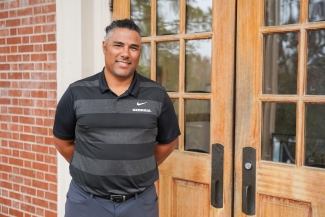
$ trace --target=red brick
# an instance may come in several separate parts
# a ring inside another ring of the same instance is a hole
[[[6,27],[20,26],[19,25],[21,24],[20,19],[13,19],[11,20],[6,20]]]
[[[11,18],[17,17],[17,12],[14,10],[10,11],[9,12],[10,19]]]
[[[19,64],[19,70],[34,70],[34,64],[32,63],[21,63],[23,64]]]
[[[9,30],[7,29],[0,29],[0,34],[3,38],[4,37],[9,35]]]
[[[32,52],[35,50],[33,48],[35,47],[32,45],[21,45],[21,47],[20,45],[18,49],[20,53],[21,52]]]
[[[10,148],[19,149],[23,149],[23,144],[21,142],[13,141],[9,141],[9,146]]]
[[[20,123],[27,124],[31,124],[31,125],[35,124],[35,118],[33,117],[29,117],[21,116],[20,119]]]
[[[13,122],[10,126],[10,130],[13,131],[21,131],[22,127],[21,129],[22,126],[19,124],[13,124]]]
[[[22,35],[27,34],[32,34],[33,32],[33,27],[21,27],[23,28],[18,28],[18,34]]]
[[[35,213],[35,206],[34,205],[30,205],[22,203],[20,204],[21,210],[31,213]],[[26,217],[26,214],[23,216]]]
[[[13,71],[14,70],[18,70],[18,64],[11,64],[11,70]],[[16,48],[17,48],[17,47],[16,46]],[[14,87],[14,86],[13,85],[13,87]]]
[[[32,180],[32,186],[36,188],[41,189],[48,190],[49,186],[48,187],[48,183],[36,180]]]
[[[24,215],[24,213],[14,209],[10,208],[9,210],[9,214],[16,217],[23,217]]]
[[[30,142],[35,142],[35,136],[34,135],[24,134],[20,134],[20,140]]]
[[[42,145],[35,145],[35,143],[32,147],[32,151],[34,151],[40,153],[46,153],[47,155],[48,151],[48,146]]]
[[[9,70],[10,68],[10,64],[0,64],[0,70]]]
[[[35,178],[36,176],[36,172],[34,170],[24,169],[26,168],[21,168],[20,170],[20,174],[24,176],[29,176],[27,177]],[[29,190],[30,191],[28,187],[26,190]]]
[[[22,43],[27,44],[25,43],[29,43],[29,36],[25,36],[23,37],[22,38]]]
[[[0,38],[0,45],[4,45],[6,43],[5,38]]]
[[[47,61],[47,54],[32,54],[31,56],[31,60],[34,61]]]
[[[56,53],[54,53],[50,54],[52,53],[48,54],[48,60],[51,61],[55,61],[56,59]],[[55,74],[56,74],[56,73],[55,72]]]
[[[22,92],[22,96],[25,98],[30,98],[31,95],[29,90],[25,90]]]
[[[46,23],[46,16],[42,15],[42,16],[31,17],[30,19],[30,23],[33,24],[41,24]]]
[[[32,127],[32,133],[34,134],[43,135],[47,136],[48,135],[48,131],[47,128],[41,127]]]
[[[23,75],[23,79],[28,79],[26,80],[30,79],[30,73],[28,72],[24,72]]]
[[[11,206],[11,200],[1,197],[0,198],[0,204],[4,205]]]
[[[12,28],[11,30],[10,28],[10,35],[17,35],[17,29],[16,28]]]
[[[41,33],[42,31],[42,27],[40,26],[34,26],[34,33]]]
[[[34,81],[32,82],[28,82],[22,81],[24,82],[20,82],[19,85],[20,88],[24,88],[39,89],[43,89],[44,87],[44,82],[38,82]]]
[[[11,83],[8,81],[0,81],[0,87],[3,88],[9,88]]]
[[[46,39],[46,35],[37,35],[29,37],[31,38],[31,43],[33,43],[46,42],[47,40]]]
[[[55,32],[56,30],[56,25],[54,24],[47,24],[49,25],[44,25],[43,28],[43,32]]]
[[[40,6],[36,6],[38,7],[34,7],[34,15],[42,13],[42,7]],[[31,1],[30,0],[29,4],[32,5]]]
[[[57,163],[57,157],[55,156],[47,156],[46,155],[45,160],[46,163],[56,165]],[[55,152],[53,154],[56,155],[56,149]],[[50,150],[50,154],[52,154],[51,152]],[[51,139],[53,140],[52,137]]]
[[[7,60],[6,56],[0,56],[0,62],[6,62],[6,58]],[[0,40],[1,42],[1,38]]]
[[[0,53],[10,53],[10,47],[6,46],[4,47],[0,47]]]
[[[21,187],[21,192],[26,194],[34,196],[32,195],[36,195],[36,189],[24,186]]]
[[[12,166],[8,166],[3,164],[0,164],[0,168],[2,172],[5,172],[12,173]]]
[[[7,61],[10,62],[17,62],[21,61],[21,55],[8,55],[7,57]]]
[[[23,57],[23,61],[26,62],[30,62],[30,54],[24,54]]]
[[[1,183],[1,187],[4,188],[8,189],[12,189],[13,187],[12,183],[7,182],[3,181]]]
[[[9,113],[12,114],[23,114],[23,109],[18,107],[12,107],[10,108],[9,109]]]
[[[31,126],[23,126],[23,132],[27,133],[31,133],[31,128],[32,130]]]
[[[31,8],[23,8],[25,9],[21,9],[17,10],[17,15],[20,16],[24,16],[33,15],[33,9]]]
[[[50,5],[48,5],[42,6],[42,11],[43,13],[47,13],[56,12],[56,5],[54,4]]]
[[[57,183],[57,176],[52,174],[45,174],[45,180],[50,182]]]
[[[31,160],[35,160],[35,153],[31,152],[24,151],[20,151],[20,157],[23,158]]]
[[[0,13],[0,19],[4,19],[10,17],[8,15],[8,11],[3,11],[1,12]]]
[[[18,49],[17,50],[17,46],[11,46],[10,49],[11,53],[16,53]]]
[[[21,37],[14,37],[10,38],[7,38],[7,44],[20,44],[21,42]]]
[[[23,166],[23,160],[14,158],[9,158],[9,162],[11,165],[22,166]]]
[[[43,46],[43,50],[46,51],[56,51],[56,43],[54,44],[44,44]]]

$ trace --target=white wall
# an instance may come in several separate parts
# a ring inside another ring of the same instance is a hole
[[[90,0],[57,0],[56,5],[57,17],[56,15],[57,27],[57,95],[59,100],[69,84],[77,80],[94,74],[100,71],[104,65],[104,59],[101,48],[101,43],[105,34],[104,28],[111,22],[111,13],[109,10],[109,0],[98,0],[94,1]],[[60,217],[64,216],[64,209],[66,198],[66,193],[68,189],[71,178],[69,174],[69,165],[58,152],[58,216]]]

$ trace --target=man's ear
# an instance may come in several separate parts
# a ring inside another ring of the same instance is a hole
[[[102,44],[102,50],[104,53],[107,49],[107,45],[106,41],[103,41]]]

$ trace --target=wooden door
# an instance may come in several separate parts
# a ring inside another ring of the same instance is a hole
[[[308,217],[325,217],[325,47],[325,0],[238,0],[237,5],[237,25],[236,84],[235,184],[234,216],[247,216],[242,211],[247,205],[254,208],[252,216],[275,217],[283,216]],[[243,162],[243,151],[244,147],[253,147],[256,151],[256,185],[256,191],[243,183],[246,170],[244,166],[247,162]],[[250,199],[256,199],[255,204],[243,200],[252,192]]]
[[[159,199],[159,211],[161,217],[194,217],[231,216],[231,212],[233,181],[233,159],[232,155],[233,145],[234,58],[235,26],[235,0],[174,0],[170,1],[162,0],[114,0],[113,19],[130,18],[136,22],[142,30],[143,51],[137,71],[141,74],[159,82],[166,88],[174,104],[182,134],[179,138],[178,147],[166,161],[159,167],[160,177],[157,183]],[[220,143],[224,148],[224,167],[223,188],[221,200],[221,209],[211,206],[210,196],[211,188],[211,149],[213,143]]]

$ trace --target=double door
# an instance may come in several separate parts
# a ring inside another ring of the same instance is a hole
[[[113,18],[132,18],[142,29],[142,51],[138,72],[162,84],[166,89],[172,99],[182,133],[177,147],[170,157],[159,167],[160,177],[157,183],[160,216],[186,217],[257,216],[269,217],[288,216],[325,216],[325,63],[325,0],[320,0],[147,0],[114,0]]]

